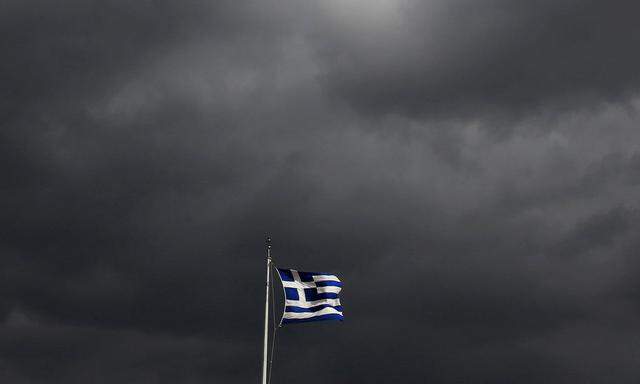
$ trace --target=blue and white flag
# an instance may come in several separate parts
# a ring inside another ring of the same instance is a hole
[[[341,290],[342,285],[339,279],[335,275],[324,273],[308,272],[304,272],[291,269],[282,269],[278,268],[279,275],[284,289],[285,299],[284,315],[281,322],[282,324],[325,320],[343,320],[342,308],[338,295]]]

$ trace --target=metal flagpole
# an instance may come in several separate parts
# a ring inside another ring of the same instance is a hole
[[[267,384],[268,340],[269,309],[269,301],[270,279],[271,257],[271,238],[267,235],[266,242],[266,260],[267,264],[266,273],[266,286],[264,321],[264,335],[263,358],[262,384]]]

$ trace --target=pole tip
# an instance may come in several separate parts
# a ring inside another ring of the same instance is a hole
[[[271,237],[267,235],[265,241],[266,246],[270,248],[271,246]]]

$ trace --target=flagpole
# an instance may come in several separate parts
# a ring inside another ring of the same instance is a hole
[[[263,360],[262,380],[262,384],[267,384],[268,339],[269,310],[269,301],[270,279],[271,255],[271,238],[267,235],[266,242],[266,276],[265,295],[264,328]]]

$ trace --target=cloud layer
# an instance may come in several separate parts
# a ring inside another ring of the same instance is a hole
[[[9,383],[237,383],[256,380],[260,370],[264,233],[273,236],[275,261],[282,266],[336,271],[344,282],[345,323],[284,328],[279,333],[273,382],[306,376],[310,382],[497,383],[634,383],[640,375],[637,365],[640,286],[637,282],[640,167],[638,44],[637,6],[623,1],[388,1],[265,2],[69,1],[62,3],[11,1],[1,5],[0,124],[0,208],[0,379]]]

